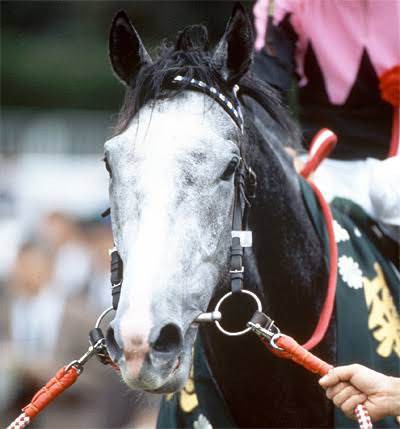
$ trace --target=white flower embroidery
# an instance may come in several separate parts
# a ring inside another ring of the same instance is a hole
[[[350,287],[355,289],[359,289],[363,287],[362,273],[358,263],[353,260],[353,258],[344,255],[339,258],[338,264],[340,276],[341,276],[343,281]]]
[[[343,242],[349,240],[349,235],[348,231],[341,226],[335,219],[333,222],[334,234],[336,243]]]
[[[213,429],[212,425],[210,423],[206,417],[202,414],[200,414],[198,418],[193,424],[193,429]]]
[[[360,231],[357,227],[354,227],[354,233],[356,237],[360,238],[362,235]]]

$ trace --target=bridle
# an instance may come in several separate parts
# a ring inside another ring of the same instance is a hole
[[[240,147],[240,160],[234,175],[234,196],[232,216],[231,242],[229,260],[230,292],[224,295],[217,305],[216,312],[224,300],[234,293],[243,292],[253,297],[257,304],[257,308],[261,311],[261,304],[257,296],[250,291],[243,288],[244,282],[244,267],[243,263],[244,249],[252,246],[252,233],[248,228],[249,210],[256,194],[257,181],[255,173],[247,164]],[[244,134],[244,121],[239,101],[237,95],[239,88],[236,84],[229,97],[203,81],[179,75],[172,80],[173,85],[185,85],[185,88],[201,92],[215,100],[228,114],[239,128],[242,135]],[[123,283],[123,262],[116,247],[110,250],[111,262],[111,279],[112,309],[117,310]],[[238,335],[250,331],[250,327],[237,333],[226,331],[221,325],[218,320],[214,320],[221,331],[228,335]]]
[[[308,370],[322,374],[329,370],[330,366],[317,358],[308,351],[316,346],[324,337],[329,325],[333,309],[335,297],[337,269],[337,248],[334,236],[332,214],[321,193],[312,181],[308,179],[307,165],[300,174],[307,179],[320,205],[326,224],[329,241],[329,267],[330,271],[326,298],[322,308],[319,320],[310,339],[302,346],[286,335],[282,334],[272,319],[262,312],[262,304],[258,296],[253,292],[244,288],[244,267],[243,263],[244,249],[252,246],[252,233],[248,228],[249,211],[256,195],[257,180],[255,174],[245,161],[240,146],[240,161],[234,176],[234,197],[232,215],[231,244],[229,258],[230,291],[220,298],[213,312],[200,314],[193,323],[206,322],[213,322],[222,333],[229,336],[238,336],[251,331],[255,332],[270,349],[281,357],[287,357],[305,366]],[[222,315],[219,310],[223,302],[231,296],[239,293],[249,295],[255,302],[257,308],[251,320],[247,323],[246,328],[240,331],[229,331],[221,326]],[[234,87],[230,98],[203,82],[182,76],[177,76],[172,80],[176,84],[184,84],[186,88],[200,91],[208,95],[218,102],[231,117],[239,128],[244,135],[244,123],[239,101],[237,97],[238,86]],[[123,279],[123,264],[116,247],[111,252],[111,277],[113,304],[104,314],[113,309],[117,310]],[[330,151],[336,142],[336,137],[333,133],[324,131],[323,145],[319,148],[323,151],[330,145]],[[311,161],[320,162],[329,151],[323,156],[314,156]],[[310,171],[314,170],[317,166],[313,166]]]
[[[241,331],[229,331],[222,327],[220,321],[222,317],[220,307],[224,301],[234,294],[242,293],[248,295],[254,300],[258,312],[262,312],[262,304],[258,296],[250,290],[244,288],[244,267],[243,263],[244,249],[252,246],[252,232],[248,228],[249,211],[256,195],[257,181],[255,173],[247,164],[243,155],[242,147],[240,145],[240,161],[234,175],[234,196],[232,216],[231,241],[229,261],[230,290],[219,299],[213,312],[200,314],[194,322],[213,322],[222,333],[229,336],[238,336],[246,333],[255,328],[250,323]],[[320,203],[327,225],[330,244],[331,242],[328,291],[318,323],[311,337],[304,345],[308,349],[315,347],[323,338],[327,330],[333,309],[336,284],[337,260],[337,251],[333,234],[332,219],[329,208],[320,192],[313,182],[308,180],[309,184]],[[178,75],[172,80],[173,84],[188,89],[201,92],[218,102],[239,128],[242,135],[244,135],[244,121],[238,96],[239,86],[235,84],[229,97],[201,80]],[[112,306],[108,310],[117,309],[123,282],[123,262],[116,247],[110,250],[111,260],[111,276]],[[336,143],[336,136],[329,131],[322,141],[329,144],[329,150],[324,155],[313,157],[312,161],[320,162],[329,152]],[[272,321],[269,331],[269,336],[273,346],[280,335],[280,331]],[[307,165],[300,174],[307,179],[308,178]],[[327,145],[321,147],[321,150],[325,150]],[[313,166],[312,171],[317,167]]]

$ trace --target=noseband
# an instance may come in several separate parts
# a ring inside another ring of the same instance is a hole
[[[240,162],[235,172],[234,181],[235,188],[234,193],[230,254],[229,268],[231,293],[237,293],[243,291],[244,271],[243,261],[244,247],[252,247],[252,232],[248,230],[248,223],[249,211],[251,204],[255,197],[257,182],[255,172],[246,164],[240,147],[241,157]],[[244,135],[244,121],[239,101],[237,95],[239,88],[236,84],[232,92],[229,97],[221,93],[214,87],[202,81],[179,75],[172,80],[174,85],[185,85],[186,88],[204,93],[220,104],[220,105],[233,120],[240,130]],[[123,262],[115,246],[110,252],[111,260],[111,278],[112,306],[116,310],[119,302],[123,280]],[[217,326],[222,329],[218,322]]]

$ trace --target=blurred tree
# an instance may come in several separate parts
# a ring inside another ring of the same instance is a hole
[[[3,106],[17,106],[45,108],[81,108],[117,110],[122,99],[123,88],[116,81],[112,75],[107,56],[107,41],[110,22],[117,10],[126,9],[151,53],[164,37],[174,38],[176,33],[188,24],[203,23],[209,28],[210,39],[215,42],[222,34],[233,5],[233,1],[94,1],[4,1],[0,2],[1,12],[1,101]],[[251,2],[246,2],[246,6],[251,9]]]

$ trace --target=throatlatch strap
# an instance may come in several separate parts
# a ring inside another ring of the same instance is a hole
[[[230,268],[231,290],[234,293],[240,292],[243,288],[244,273],[243,260],[244,249],[241,242],[241,238],[237,236],[232,236],[232,240],[230,252]],[[246,204],[245,189],[245,168],[242,160],[235,174],[235,192],[232,223],[232,231],[243,231],[243,212]]]

